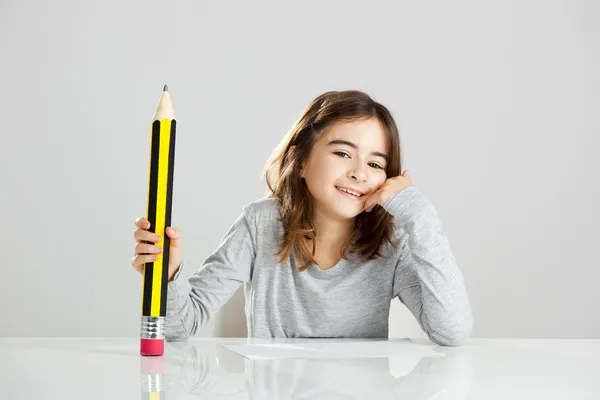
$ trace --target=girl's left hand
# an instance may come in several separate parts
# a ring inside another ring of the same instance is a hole
[[[412,185],[410,175],[408,170],[404,170],[406,171],[400,176],[393,177],[386,180],[378,190],[368,197],[365,203],[364,211],[369,212],[378,204],[382,206],[387,200],[391,196]]]

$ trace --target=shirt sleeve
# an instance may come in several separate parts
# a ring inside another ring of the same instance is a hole
[[[401,301],[415,317],[423,330],[433,342],[440,345],[457,346],[470,336],[473,328],[473,316],[462,274],[458,267],[447,237],[443,231],[442,224],[433,205],[427,200],[416,186],[410,186],[388,198],[383,207],[394,217],[396,227],[401,228],[397,253],[392,295]]]
[[[167,292],[167,307],[165,321],[165,340],[170,341],[181,341],[195,335],[197,331],[210,321],[214,316],[244,282],[250,282],[255,258],[254,221],[253,216],[247,207],[243,213],[238,217],[222,239],[216,250],[206,259],[201,267],[188,279],[190,290],[186,293],[177,279],[183,268],[183,263],[172,281],[168,283]]]

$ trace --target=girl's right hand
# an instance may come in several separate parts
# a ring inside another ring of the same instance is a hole
[[[150,223],[145,217],[138,217],[136,220],[136,226],[138,229],[133,233],[137,243],[135,250],[135,255],[132,259],[131,262],[135,270],[142,274],[144,269],[145,263],[156,261],[156,254],[163,253],[163,248],[159,245],[152,244],[160,241],[160,237],[154,233],[149,231]],[[182,259],[182,246],[180,229],[167,227],[166,232],[170,239],[169,254],[169,262],[168,281],[171,281],[181,265]]]

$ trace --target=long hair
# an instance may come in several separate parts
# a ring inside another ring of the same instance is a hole
[[[315,240],[310,250],[306,239],[313,239],[317,233],[311,221],[312,213],[311,198],[306,185],[300,174],[301,165],[307,160],[316,140],[336,122],[375,118],[379,121],[387,137],[389,148],[389,161],[386,168],[386,178],[398,176],[401,170],[400,140],[397,126],[389,110],[381,104],[376,102],[366,93],[356,90],[328,91],[315,98],[305,109],[275,150],[267,162],[264,172],[268,189],[266,197],[279,199],[281,206],[281,220],[284,224],[285,230],[278,254],[280,263],[284,261],[295,251],[300,271],[305,270],[311,262],[315,262]],[[343,248],[340,257],[345,257],[346,252],[356,253],[364,260],[382,257],[381,247],[385,242],[394,243],[394,230],[393,217],[378,205],[370,212],[363,212],[356,217],[356,223],[348,241]]]

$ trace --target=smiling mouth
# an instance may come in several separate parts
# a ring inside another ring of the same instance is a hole
[[[364,197],[365,195],[351,190],[336,186],[336,189],[341,192],[351,196],[358,199],[359,198]]]

